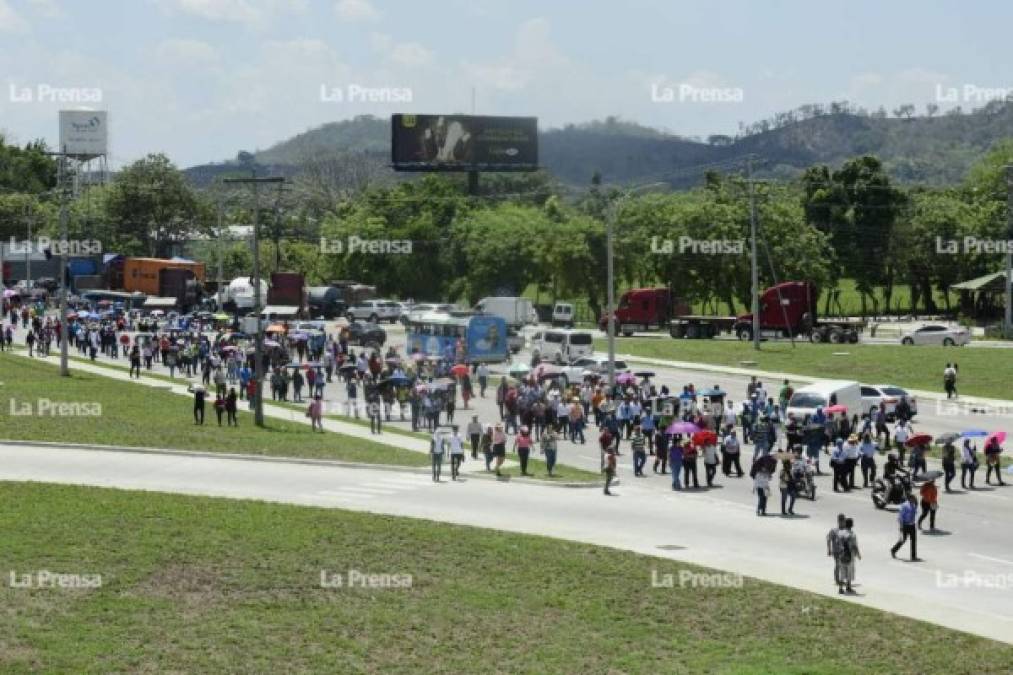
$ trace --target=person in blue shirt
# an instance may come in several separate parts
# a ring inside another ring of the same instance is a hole
[[[911,542],[911,561],[913,562],[921,560],[917,556],[916,546],[917,532],[916,522],[917,512],[917,503],[916,499],[913,495],[909,495],[907,502],[900,507],[898,518],[900,529],[900,538],[891,549],[891,555],[896,559],[897,553],[909,538]]]

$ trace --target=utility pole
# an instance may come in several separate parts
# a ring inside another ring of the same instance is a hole
[[[1005,283],[1005,314],[1004,337],[1009,338],[1013,337],[1013,251],[1007,251]],[[1013,165],[1006,165],[1007,193],[1007,240],[1013,240]]]
[[[58,157],[58,170],[57,189],[59,193],[60,205],[59,219],[60,229],[60,268],[58,273],[59,281],[60,308],[59,312],[60,326],[60,376],[69,376],[68,354],[69,340],[68,336],[67,303],[67,288],[66,279],[68,240],[68,222],[69,218],[66,183],[66,160],[69,155],[64,145],[60,152],[48,152],[44,154]]]
[[[752,336],[754,350],[760,350],[759,293],[757,239],[757,221],[755,191],[755,186],[752,175],[752,159],[747,159],[747,178],[749,187],[751,246],[751,301],[752,323]]]
[[[263,332],[261,287],[259,253],[259,185],[264,184],[278,184],[286,182],[284,177],[256,177],[254,169],[252,177],[246,178],[223,178],[224,183],[248,184],[252,186],[254,205],[253,240],[253,260],[254,312],[257,322],[257,327],[255,337],[255,369],[254,373],[255,383],[255,424],[260,427],[264,427],[263,404]]]
[[[609,390],[613,392],[615,385],[615,310],[614,287],[614,256],[613,233],[615,221],[622,197],[617,202],[611,205],[607,213],[606,224],[607,284],[607,307],[608,373]]]

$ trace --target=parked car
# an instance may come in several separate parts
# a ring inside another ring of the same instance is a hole
[[[969,343],[971,338],[969,329],[962,327],[952,327],[939,324],[925,324],[902,334],[900,341],[904,345],[930,345],[953,346],[963,346]]]
[[[863,404],[863,413],[869,413],[878,408],[881,403],[885,405],[886,416],[888,421],[893,421],[895,417],[896,406],[905,396],[911,408],[912,417],[917,414],[917,402],[915,397],[902,388],[891,385],[877,385],[861,385],[861,393]]]
[[[569,364],[561,368],[560,383],[564,388],[571,383],[578,383],[583,381],[585,370],[596,373],[607,378],[608,368],[608,357],[604,355],[597,355],[593,354],[575,359]],[[627,372],[630,370],[627,363],[621,360],[615,360],[615,373]]]
[[[363,347],[371,346],[381,347],[385,344],[387,337],[385,330],[375,323],[355,321],[348,326],[349,336],[349,343]]]
[[[456,309],[455,305],[448,303],[415,303],[407,313],[402,313],[400,320],[402,324],[407,325],[410,320],[426,314],[437,313],[448,313]]]
[[[379,323],[383,321],[387,321],[393,323],[397,322],[401,314],[401,309],[398,303],[388,300],[375,299],[377,300],[368,300],[349,308],[346,315],[349,321],[364,320],[374,323]]]

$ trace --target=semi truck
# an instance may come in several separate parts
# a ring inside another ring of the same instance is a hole
[[[219,294],[218,301],[224,311],[244,314],[253,310],[255,302],[254,284],[251,277],[244,276],[233,279]],[[262,278],[260,282],[261,296],[261,303],[264,304],[268,296],[268,282]]]
[[[344,298],[340,290],[332,286],[316,286],[308,288],[308,304],[310,316],[322,316],[327,319],[344,315],[347,308]]]
[[[860,333],[864,328],[866,322],[859,320],[840,319],[822,320],[818,318],[818,291],[813,283],[805,281],[789,281],[778,284],[763,291],[759,298],[759,328],[761,337],[804,337],[815,343],[826,342],[837,344],[858,342]],[[714,337],[723,332],[730,332],[741,340],[751,340],[753,336],[753,315],[749,313],[735,317],[682,314],[669,321],[669,333],[675,338],[705,339]]]
[[[175,290],[179,288],[181,279],[189,280],[202,285],[205,279],[205,267],[204,263],[190,261],[152,258],[128,257],[123,260],[123,290],[129,292],[140,292],[150,296],[160,296],[163,289]],[[163,274],[169,270],[180,270],[187,273],[182,275],[175,273]],[[169,292],[165,297],[178,295],[174,292]],[[166,282],[162,281],[162,276],[166,276]]]
[[[330,282],[330,286],[338,290],[341,294],[346,308],[358,305],[368,300],[377,299],[377,287],[349,280],[336,280]]]
[[[303,275],[298,273],[279,272],[270,274],[270,285],[267,296],[267,305],[273,306],[295,307],[297,315],[302,315],[307,305],[307,292],[305,286],[305,279]]]
[[[495,296],[481,299],[474,307],[474,312],[489,314],[503,318],[508,327],[517,329],[526,325],[538,323],[538,315],[533,303],[530,299],[516,296]]]

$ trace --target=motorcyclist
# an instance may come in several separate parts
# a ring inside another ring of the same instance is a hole
[[[900,462],[896,453],[890,453],[884,468],[884,479],[890,484],[887,493],[888,498],[899,496],[903,496],[904,489],[901,482],[901,479],[909,476],[909,472],[901,468]]]

